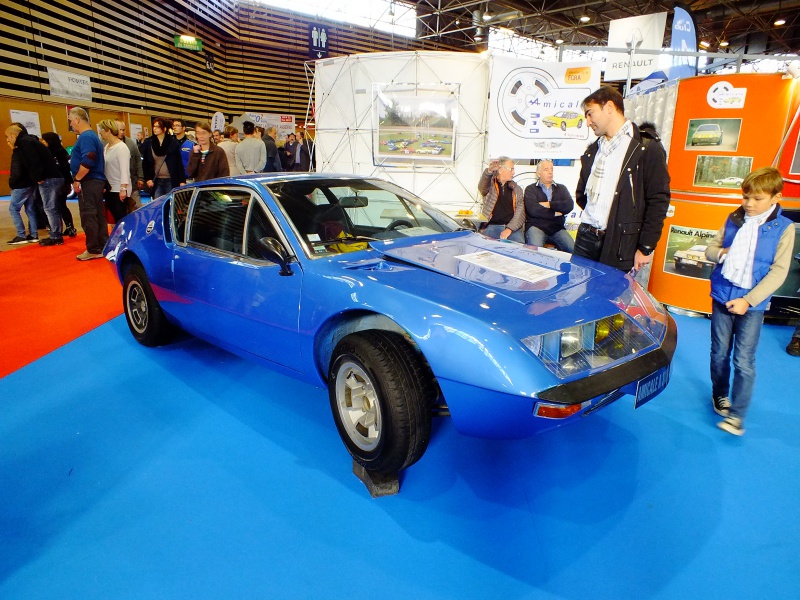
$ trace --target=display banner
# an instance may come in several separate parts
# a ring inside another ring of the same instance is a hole
[[[614,81],[627,80],[630,66],[630,77],[634,79],[643,79],[658,68],[658,55],[646,54],[636,55],[635,49],[659,50],[662,48],[667,12],[633,17],[609,21],[608,48],[628,48],[635,51],[630,55],[617,52],[609,52],[605,67],[604,81]]]
[[[51,95],[65,98],[69,98],[87,101],[92,101],[91,81],[88,76],[80,74],[47,67]]]
[[[242,114],[240,118],[242,122],[249,120],[257,126],[261,126],[267,129],[270,127],[275,127],[277,131],[277,135],[276,142],[290,134],[295,133],[295,119],[294,115],[279,114],[273,113],[263,113],[247,112]]]
[[[532,66],[530,60],[506,56],[494,56],[490,79],[490,97],[488,121],[488,153],[490,157],[507,156],[517,159],[548,158],[579,158],[594,135],[587,126],[581,104],[584,98],[600,87],[601,64],[596,62],[557,63],[537,62]]]
[[[670,47],[672,51],[690,52],[697,52],[697,39],[696,26],[692,14],[686,5],[675,3]],[[696,67],[697,61],[696,57],[682,56],[673,56],[668,75],[670,80],[676,80],[696,76]]]

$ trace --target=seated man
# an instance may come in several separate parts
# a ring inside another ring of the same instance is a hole
[[[573,199],[565,186],[553,182],[553,163],[549,160],[541,160],[537,166],[537,174],[539,181],[526,187],[524,194],[524,201],[526,217],[525,232],[525,240],[528,245],[543,246],[548,240],[558,249],[562,251],[572,253],[575,241],[565,228],[565,215],[572,211],[574,204]]]
[[[524,243],[524,228],[525,222],[524,205],[522,201],[522,189],[513,179],[515,168],[513,160],[507,157],[501,157],[491,161],[488,168],[482,173],[478,186],[478,190],[483,197],[482,214],[486,217],[488,222],[481,231],[485,236],[497,239],[504,239]]]

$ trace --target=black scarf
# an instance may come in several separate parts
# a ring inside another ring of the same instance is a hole
[[[161,157],[166,155],[168,149],[172,139],[172,137],[169,133],[164,135],[163,143],[159,142],[158,138],[155,134],[151,136],[151,147],[154,155]]]

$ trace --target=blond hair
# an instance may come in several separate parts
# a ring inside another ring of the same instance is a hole
[[[118,136],[119,130],[116,124],[116,121],[112,119],[104,119],[97,124],[102,129],[111,133],[115,136]]]

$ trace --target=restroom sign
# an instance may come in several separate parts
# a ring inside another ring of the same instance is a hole
[[[326,26],[311,22],[308,26],[308,35],[309,57],[312,59],[322,59],[328,57],[328,51],[330,40],[330,32]]]

